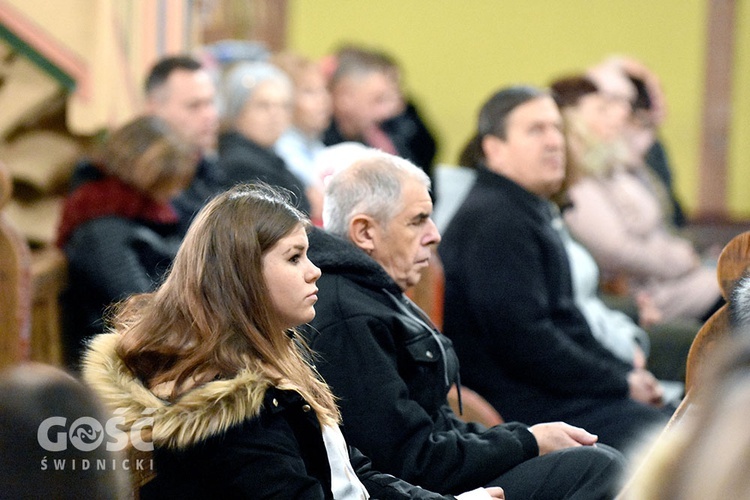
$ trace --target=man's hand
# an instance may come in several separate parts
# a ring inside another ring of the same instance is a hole
[[[505,499],[504,491],[502,488],[498,487],[487,487],[489,488],[485,488],[486,492],[489,494],[492,499],[503,500]]]
[[[578,446],[590,446],[595,444],[599,438],[596,435],[592,434],[581,428],[570,425],[563,422],[553,422],[551,423],[544,423],[535,425],[529,428],[536,439],[538,444],[540,456],[544,455],[553,451],[566,448]]]
[[[637,369],[646,369],[646,356],[642,348],[635,342],[634,350],[633,363],[633,367]]]
[[[637,369],[630,371],[627,378],[630,390],[630,397],[635,400],[643,403],[658,407],[663,406],[663,389],[656,378],[648,371],[644,369]]]
[[[500,487],[489,487],[485,488],[478,488],[461,494],[457,496],[457,500],[505,500],[504,490]]]

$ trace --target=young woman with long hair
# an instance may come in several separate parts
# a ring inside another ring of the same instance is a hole
[[[141,498],[200,498],[207,497],[288,498],[445,498],[371,469],[369,461],[353,448],[348,448],[338,428],[341,419],[332,393],[311,364],[312,355],[293,328],[314,318],[319,270],[307,257],[309,220],[289,203],[290,199],[271,187],[239,185],[211,200],[195,218],[163,284],[156,292],[134,296],[122,305],[113,320],[113,331],[94,338],[84,359],[84,379],[123,420],[122,429],[154,445],[155,478],[140,489]],[[467,493],[478,498],[503,498],[502,489],[481,489]],[[137,423],[151,418],[153,423],[142,432]]]

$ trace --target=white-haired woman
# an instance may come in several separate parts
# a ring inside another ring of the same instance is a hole
[[[259,181],[290,190],[295,195],[297,207],[310,216],[311,209],[304,181],[294,174],[280,157],[273,150],[274,144],[290,125],[292,116],[293,86],[288,76],[276,66],[266,62],[245,62],[238,64],[230,70],[225,79],[223,89],[223,132],[219,138],[218,148],[220,159],[219,163],[230,184]]]

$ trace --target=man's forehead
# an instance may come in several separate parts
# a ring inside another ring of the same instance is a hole
[[[403,208],[402,213],[409,212],[415,215],[421,212],[432,212],[432,200],[429,194],[428,188],[423,184],[416,180],[412,180],[402,186],[402,192],[401,201]]]
[[[183,94],[191,93],[214,92],[214,87],[213,82],[209,74],[204,70],[196,70],[192,71],[179,69],[172,72],[166,81],[166,86],[170,92],[185,93]]]
[[[507,121],[508,125],[512,125],[515,123],[522,124],[538,122],[557,121],[561,121],[561,116],[558,109],[553,100],[550,96],[543,95],[522,103],[512,110],[508,116]]]
[[[352,87],[361,92],[379,92],[388,87],[388,77],[383,73],[378,71],[374,71],[361,75],[352,81]]]

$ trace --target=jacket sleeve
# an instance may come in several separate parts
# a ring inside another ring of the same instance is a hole
[[[376,468],[433,491],[455,494],[482,486],[516,465],[538,455],[538,447],[532,434],[523,425],[503,424],[480,433],[466,432],[454,425],[452,412],[445,406],[434,419],[418,402],[410,397],[409,390],[400,374],[400,370],[420,370],[425,368],[404,357],[409,354],[396,346],[391,324],[372,316],[360,315],[349,319],[337,321],[321,328],[314,338],[312,346],[319,355],[317,367],[336,395],[343,414],[342,431],[350,444],[357,447],[371,459]]]
[[[626,376],[631,367],[617,359],[593,338],[584,318],[574,307],[571,291],[567,317],[560,317],[555,307],[550,301],[549,276],[560,271],[548,269],[549,263],[560,256],[548,254],[553,251],[545,239],[555,237],[552,227],[535,232],[512,216],[501,218],[485,218],[485,223],[466,241],[465,254],[472,257],[462,259],[462,285],[466,293],[466,303],[471,304],[471,316],[478,326],[479,340],[507,372],[553,394],[584,396],[625,396],[629,392]],[[488,262],[495,262],[490,273],[485,266]],[[493,234],[502,236],[486,238]]]
[[[358,477],[368,491],[372,498],[384,500],[421,499],[456,499],[449,494],[445,496],[419,487],[397,478],[392,475],[379,472],[373,470],[371,461],[355,448],[349,445],[350,460]]]

